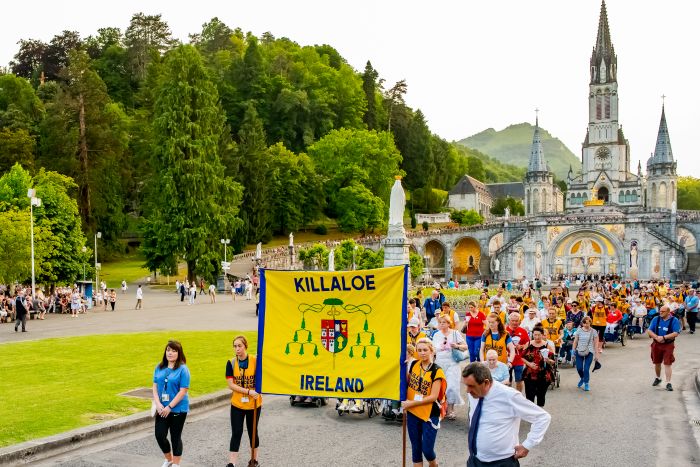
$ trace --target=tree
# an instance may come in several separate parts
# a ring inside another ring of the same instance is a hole
[[[272,213],[270,201],[270,195],[272,188],[269,178],[271,167],[269,153],[266,145],[264,129],[253,104],[249,103],[242,125],[238,133],[239,137],[236,154],[238,180],[244,187],[241,215],[245,226],[245,238],[248,243],[268,242],[272,236]]]
[[[24,129],[13,131],[7,128],[0,128],[0,173],[7,172],[16,162],[31,169],[34,165],[35,139]]]
[[[145,15],[141,12],[133,15],[131,19],[129,27],[125,31],[124,41],[127,51],[130,65],[133,75],[137,81],[142,81],[146,76],[147,69],[154,56],[162,55],[177,43],[173,38],[168,24],[162,20],[161,14],[155,15]]]
[[[477,157],[473,156],[469,156],[467,160],[468,161],[466,174],[480,181],[486,181],[486,173],[484,169],[484,165],[482,161]]]
[[[386,93],[385,98],[387,109],[387,130],[391,131],[393,112],[394,108],[398,105],[405,106],[404,97],[407,91],[407,84],[405,80],[400,80]]]
[[[384,225],[384,202],[378,197],[373,195],[371,191],[364,186],[358,183],[354,183],[349,186],[342,188],[338,193],[338,198],[336,207],[338,214],[338,226],[341,231],[346,232],[358,231],[363,234],[370,232]]]
[[[4,127],[13,130],[23,129],[32,134],[36,134],[38,124],[44,116],[44,106],[27,80],[13,75],[0,75],[0,127]]]
[[[328,266],[328,261],[329,249],[323,244],[313,244],[315,245],[305,248],[301,248],[298,253],[298,259],[304,264],[304,269],[311,270],[327,270]]]
[[[414,281],[423,274],[424,266],[424,260],[419,254],[414,252],[410,252],[409,256],[410,270],[411,280]]]
[[[308,148],[308,153],[322,178],[328,203],[328,214],[332,217],[340,216],[338,203],[343,202],[340,193],[343,188],[356,185],[349,193],[359,196],[358,185],[364,187],[384,205],[388,205],[389,197],[395,174],[401,174],[399,167],[401,156],[395,146],[390,133],[364,130],[341,129],[334,130]],[[346,209],[348,204],[344,203]]]
[[[269,209],[272,215],[272,228],[274,233],[285,235],[290,231],[297,231],[320,216],[324,201],[324,195],[320,180],[310,158],[304,154],[297,155],[285,148],[282,144],[278,143],[268,149],[270,170],[268,181],[271,186]]]
[[[677,197],[678,201],[677,205],[678,209],[695,210],[700,210],[700,179],[688,176],[678,177],[677,192]]]
[[[511,215],[521,216],[525,215],[524,205],[521,200],[515,199],[509,196],[505,198],[499,198],[495,200],[490,210],[491,214],[502,216],[505,214],[505,208],[508,207]]]
[[[41,169],[34,178],[17,163],[7,173],[0,178],[0,224],[10,222],[1,228],[0,241],[0,250],[5,254],[0,259],[0,269],[13,262],[18,271],[13,280],[24,281],[29,279],[30,270],[29,237],[30,233],[29,218],[29,199],[26,195],[29,188],[35,188],[38,197],[42,199],[42,205],[34,210],[36,279],[43,283],[72,282],[77,278],[83,264],[91,252],[81,250],[86,243],[86,239],[80,227],[77,204],[70,194],[77,187],[71,179],[55,172],[49,172]],[[13,274],[5,272],[5,277]]]
[[[187,263],[189,279],[194,279],[197,274],[213,280],[217,269],[219,240],[223,237],[232,238],[242,226],[242,222],[237,216],[242,196],[242,187],[224,174],[224,168],[219,159],[219,143],[226,130],[223,111],[218,104],[218,92],[209,79],[201,57],[193,46],[178,46],[166,55],[164,75],[157,91],[153,128],[154,143],[152,164],[154,176],[149,194],[149,214],[144,233],[151,249],[145,252],[149,261],[149,268],[171,267],[174,258],[183,257]]]
[[[362,86],[367,103],[367,109],[363,118],[367,128],[371,130],[380,128],[378,126],[377,104],[378,104],[377,96],[380,83],[378,83],[379,74],[372,66],[371,62],[368,59],[362,77],[363,82]]]
[[[458,210],[450,212],[450,217],[452,221],[461,225],[465,225],[469,226],[483,223],[484,219],[479,213],[472,209],[468,210]]]
[[[435,173],[436,166],[433,159],[431,144],[431,134],[422,112],[418,109],[413,116],[408,131],[408,137],[407,146],[403,152],[402,168],[406,173],[406,185],[409,190],[413,190],[421,187],[434,187]]]

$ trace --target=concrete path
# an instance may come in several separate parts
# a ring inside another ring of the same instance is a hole
[[[188,305],[187,296],[184,302],[180,302],[180,295],[175,293],[173,284],[172,291],[146,287],[144,291],[143,309],[135,310],[135,287],[131,287],[126,295],[118,292],[115,312],[105,311],[100,308],[74,318],[67,314],[48,314],[45,320],[31,320],[27,322],[27,333],[14,333],[14,323],[0,324],[0,343],[59,337],[99,334],[105,334],[167,330],[257,330],[257,319],[255,315],[255,301],[238,297],[234,302],[231,295],[217,294],[217,303],[211,304],[208,295],[198,295],[194,305]]]
[[[683,466],[700,465],[700,452],[695,438],[700,430],[690,419],[700,417],[700,403],[694,387],[694,376],[700,364],[700,335],[683,334],[677,342],[677,361],[674,367],[674,392],[652,387],[653,374],[649,360],[649,340],[637,338],[625,347],[610,345],[602,356],[603,369],[593,375],[590,393],[585,393],[575,387],[578,379],[574,369],[562,369],[562,386],[548,393],[546,408],[554,418],[544,442],[521,464],[527,466]],[[261,447],[260,462],[262,466],[401,466],[401,426],[378,418],[368,419],[366,415],[338,416],[331,405],[321,408],[290,407],[286,397],[266,397],[260,424]],[[180,327],[184,329],[254,329],[254,306],[251,302],[181,305],[173,294],[163,292],[163,304],[159,307],[155,292],[146,294],[147,308],[140,312],[121,309],[115,314],[101,312],[75,319],[60,317],[32,324],[37,337],[46,337],[68,332],[80,333],[141,331]],[[36,464],[69,467],[92,467],[117,465],[142,466],[159,466],[162,461],[151,430],[144,430],[113,441]],[[209,466],[226,466],[230,432],[228,404],[207,412],[191,414],[184,431],[184,465]],[[467,456],[466,441],[468,429],[466,409],[463,405],[455,422],[444,421],[438,436],[437,451],[441,466],[464,466]],[[243,441],[242,459],[248,460],[247,442]],[[194,319],[202,313],[207,313],[207,320]],[[527,424],[522,424],[521,437],[527,430]]]

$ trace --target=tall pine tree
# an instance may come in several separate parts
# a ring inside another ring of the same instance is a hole
[[[150,215],[145,228],[147,261],[151,269],[171,266],[174,258],[185,258],[190,280],[199,275],[212,279],[215,275],[219,258],[219,238],[231,238],[243,224],[237,215],[242,195],[241,186],[224,175],[224,168],[219,157],[219,143],[226,129],[224,114],[219,105],[217,90],[208,78],[202,59],[194,47],[185,44],[167,53],[164,73],[158,91],[155,105],[153,134],[155,142],[152,162],[155,175],[151,189],[149,200]]]

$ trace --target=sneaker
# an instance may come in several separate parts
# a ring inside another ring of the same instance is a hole
[[[229,463],[225,466],[228,467],[234,467],[236,466],[232,463]]]
[[[577,387],[580,388],[582,387],[584,383],[583,379],[580,379],[578,383]]]
[[[666,390],[669,391],[673,391],[673,388],[671,383],[667,383],[666,386]]]
[[[584,391],[590,391],[589,384],[590,383],[584,383]]]
[[[338,411],[346,411],[348,410],[348,406],[345,404],[339,404],[337,408]]]
[[[172,466],[172,462],[167,460],[165,460],[162,465],[162,467],[170,467]]]
[[[351,412],[354,413],[360,413],[363,411],[359,404],[354,404],[350,409]]]
[[[694,331],[689,331],[689,334],[693,334],[696,332]]]
[[[663,381],[659,378],[655,378],[654,382],[653,382],[652,386],[657,386]]]

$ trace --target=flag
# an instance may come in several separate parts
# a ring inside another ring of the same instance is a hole
[[[258,335],[256,391],[263,393],[362,399],[376,398],[396,400],[405,400],[405,365],[408,265],[370,270],[326,272],[261,270],[261,280]]]

